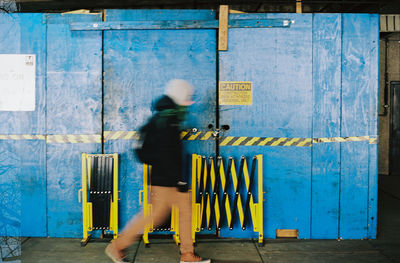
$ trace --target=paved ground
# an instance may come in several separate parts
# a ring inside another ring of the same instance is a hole
[[[307,262],[357,263],[400,262],[400,199],[384,190],[379,195],[379,236],[377,240],[347,240],[343,241],[329,240],[266,240],[265,247],[259,247],[254,241],[248,240],[213,239],[199,239],[196,251],[202,256],[212,258],[214,263],[241,263],[272,262],[276,263]],[[44,263],[85,262],[107,263],[111,262],[106,257],[103,252],[107,242],[91,242],[85,247],[80,247],[79,239],[64,239],[30,238],[25,240],[22,245],[22,257],[9,259],[4,262],[40,262]],[[134,263],[161,263],[178,262],[179,255],[177,246],[169,239],[153,239],[151,241],[151,247],[147,248],[141,243],[133,245],[128,252],[128,256]]]
[[[199,241],[196,251],[203,256],[212,258],[214,263],[255,263],[270,262],[279,263],[302,262],[331,262],[350,263],[361,262],[368,263],[400,262],[400,241],[394,242],[373,241],[365,240],[346,241],[324,240],[272,240],[267,242],[263,248],[251,241],[245,240],[226,240],[204,239]],[[106,243],[102,242],[89,243],[85,248],[80,248],[78,239],[30,239],[23,244],[22,255],[22,262],[40,262],[44,263],[57,262],[93,262],[106,263],[110,262],[103,253]],[[159,240],[152,240],[151,248],[145,248],[143,243],[131,247],[127,256],[135,263],[178,262],[179,254],[176,245],[166,238]]]

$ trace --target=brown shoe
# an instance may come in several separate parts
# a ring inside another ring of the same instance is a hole
[[[117,248],[112,243],[108,245],[105,250],[105,254],[115,263],[119,263],[130,262],[126,260],[124,255],[122,251],[117,250]]]
[[[210,259],[206,259],[202,258],[194,253],[192,252],[190,253],[183,253],[181,256],[180,263],[211,263],[211,261]]]

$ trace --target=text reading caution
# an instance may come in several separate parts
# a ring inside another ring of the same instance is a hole
[[[220,81],[219,84],[219,105],[252,105],[252,81]]]

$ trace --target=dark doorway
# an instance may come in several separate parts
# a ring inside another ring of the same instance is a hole
[[[390,158],[389,162],[390,166],[390,175],[400,175],[400,81],[391,81],[391,109],[390,132]]]

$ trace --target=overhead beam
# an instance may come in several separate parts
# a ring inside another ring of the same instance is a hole
[[[158,21],[124,21],[102,22],[76,22],[70,24],[70,30],[75,31],[88,31],[111,30],[157,30],[180,29],[219,29],[220,24],[218,20],[162,20]],[[228,22],[227,28],[263,28],[286,27],[290,27],[292,21],[289,19],[230,19]]]

